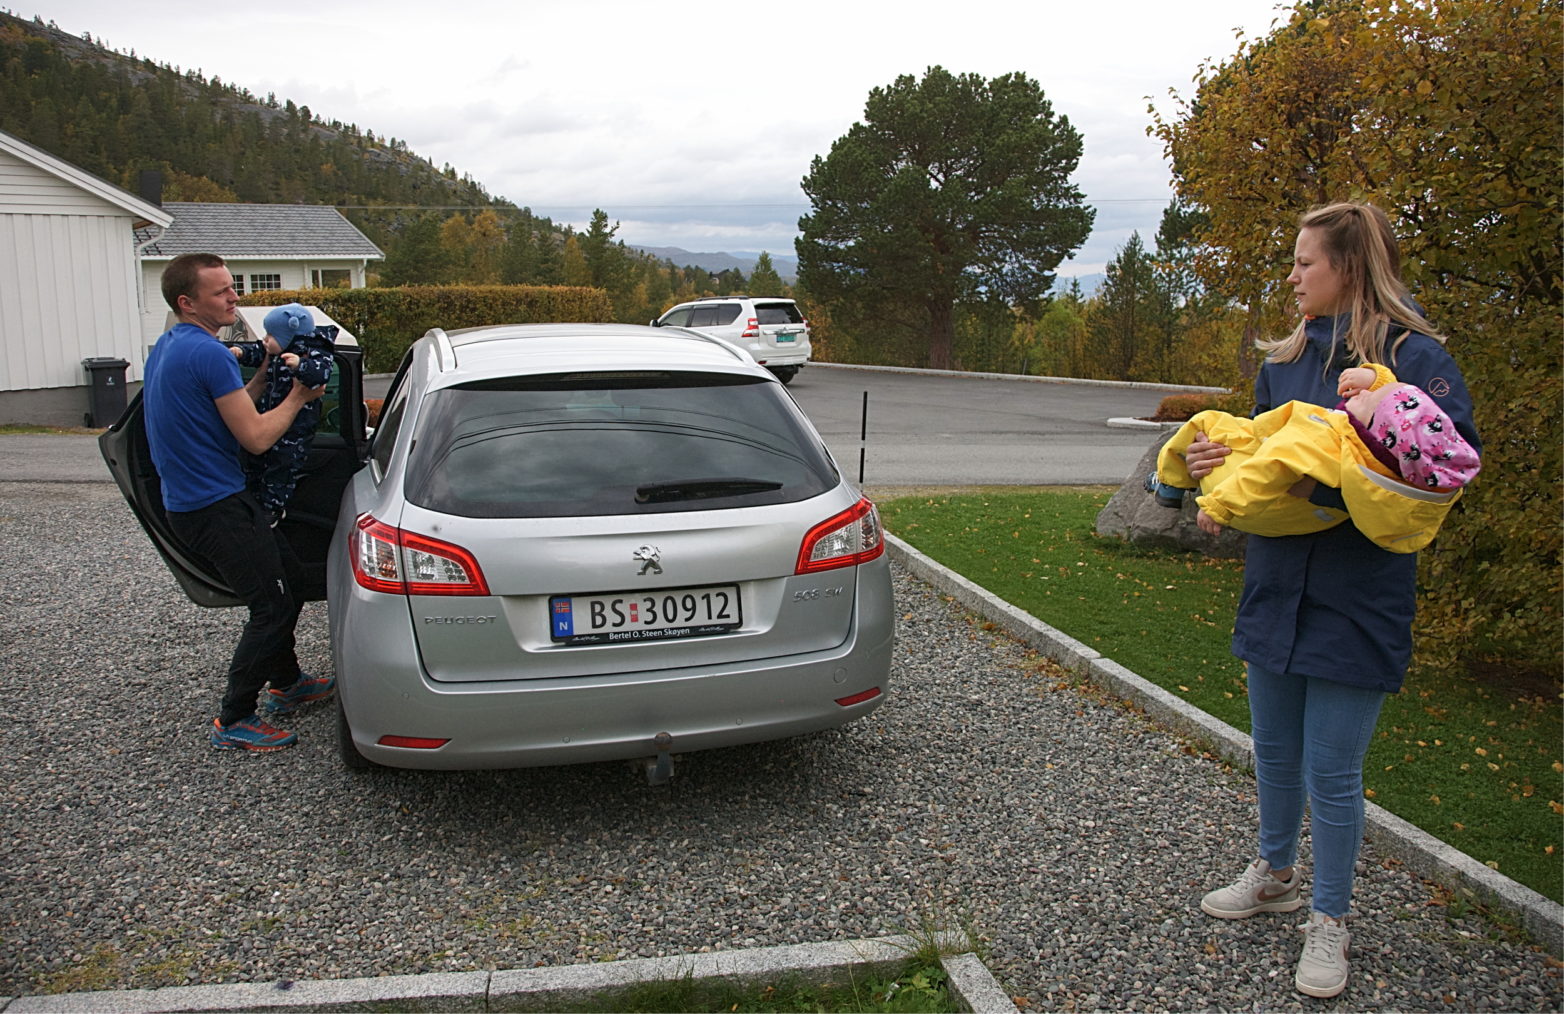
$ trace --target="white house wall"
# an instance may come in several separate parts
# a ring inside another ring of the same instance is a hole
[[[133,364],[131,379],[139,379],[139,323],[136,311],[138,290],[132,241],[133,217],[127,212],[48,176],[0,151],[0,391],[78,386],[88,382],[81,360],[94,357],[120,357]]]

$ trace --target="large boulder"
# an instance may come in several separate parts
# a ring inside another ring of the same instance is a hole
[[[1099,534],[1117,536],[1137,545],[1193,551],[1214,557],[1243,559],[1246,535],[1226,527],[1215,538],[1200,530],[1196,523],[1197,508],[1193,497],[1186,497],[1182,508],[1174,509],[1160,505],[1144,487],[1145,476],[1155,470],[1159,449],[1174,432],[1171,428],[1147,452],[1137,467],[1098,515],[1095,528]]]

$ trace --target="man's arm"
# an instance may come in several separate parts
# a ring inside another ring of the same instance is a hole
[[[262,342],[261,347],[262,358],[259,365],[250,379],[246,384],[244,389],[253,405],[258,404],[265,390],[269,361],[271,354],[266,345]],[[234,428],[230,423],[230,429]]]
[[[286,431],[304,405],[321,397],[325,390],[324,386],[314,389],[307,388],[296,379],[286,399],[265,413],[259,411],[247,388],[240,388],[215,399],[215,404],[225,424],[245,450],[258,455],[268,451]]]

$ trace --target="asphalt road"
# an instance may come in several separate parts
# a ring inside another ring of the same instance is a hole
[[[952,375],[811,365],[789,387],[851,479],[858,481],[860,448],[864,450],[863,486],[910,486],[1121,484],[1157,435],[1155,431],[1112,427],[1108,419],[1148,416],[1170,389]],[[108,481],[109,475],[99,456],[94,437],[44,434],[0,436],[0,481]],[[366,378],[366,393],[383,394],[389,377]],[[865,391],[868,396],[866,439],[861,439]]]
[[[857,481],[860,446],[864,451],[863,485],[1039,485],[1123,483],[1156,436],[1156,431],[1110,427],[1109,418],[1149,416],[1169,390],[1113,385],[1093,385],[1032,380],[813,366],[802,371],[789,388],[849,475]],[[865,391],[868,397],[866,437],[860,441]]]

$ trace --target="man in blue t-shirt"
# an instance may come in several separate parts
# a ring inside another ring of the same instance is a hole
[[[291,590],[300,584],[300,565],[285,537],[271,525],[271,516],[248,494],[238,452],[263,453],[276,443],[302,408],[325,392],[296,382],[287,397],[265,413],[256,406],[266,379],[264,366],[246,386],[233,354],[215,338],[221,328],[235,323],[238,297],[224,259],[212,254],[187,254],[174,258],[162,275],[162,294],[180,322],[160,337],[145,365],[143,399],[145,427],[153,461],[161,480],[165,514],[175,535],[210,562],[222,579],[249,606],[249,617],[230,661],[227,690],[209,736],[215,748],[269,751],[293,745],[297,736],[274,727],[257,715],[257,698],[268,683],[267,710],[279,714],[331,695],[335,677],[313,677],[300,671],[294,648],[294,632],[301,605]]]

